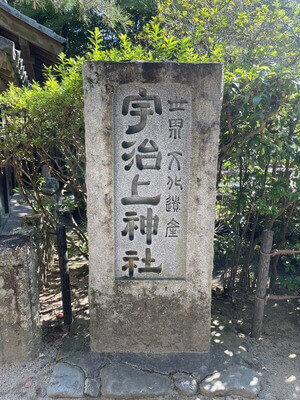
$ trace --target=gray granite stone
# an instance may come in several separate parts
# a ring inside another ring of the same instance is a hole
[[[188,194],[191,146],[191,91],[188,86],[177,83],[160,82],[148,84],[132,83],[118,86],[114,94],[113,114],[114,158],[114,178],[115,182],[114,201],[115,278],[130,278],[130,271],[123,269],[124,262],[123,257],[132,245],[140,260],[136,261],[137,268],[131,271],[133,278],[137,280],[154,279],[186,279],[186,274],[187,222]],[[153,113],[145,118],[143,130],[135,125],[141,118],[131,116],[130,109],[136,104],[143,104],[148,96]],[[131,205],[124,202],[131,200],[131,186],[138,173],[139,181],[144,181],[149,183],[146,188],[140,185],[139,196],[147,196],[148,202],[153,200],[153,205],[144,203]],[[144,250],[148,247],[152,257],[156,260],[152,265],[160,268],[160,272],[151,272],[145,269],[145,262],[140,262],[146,255]],[[180,110],[173,111],[168,102],[177,95],[185,101]],[[127,111],[119,112],[129,98],[136,94],[136,102],[129,102]],[[133,211],[137,217],[129,218],[129,222],[123,221],[127,211]],[[153,225],[143,231],[143,220]],[[180,177],[180,183],[176,187],[175,182],[176,177]],[[127,133],[131,128],[138,131],[134,134]],[[137,155],[132,158],[127,159],[133,152]],[[130,227],[132,227],[132,239],[130,239]],[[124,143],[128,143],[129,148],[124,148]],[[122,186],[116,183],[122,181]],[[126,156],[127,161],[122,160]],[[168,177],[170,181],[168,186]]]
[[[36,249],[33,244],[33,240],[32,235],[17,235],[0,235],[0,363],[22,362],[37,357],[39,353],[41,340],[41,333],[39,315],[39,264]]]
[[[214,371],[215,367],[211,366],[213,358],[211,352],[207,353],[181,353],[161,354],[139,353],[141,354],[133,353],[113,353],[109,355],[112,361],[129,364],[138,368],[144,369],[166,374],[178,372],[179,371],[189,373],[198,372],[201,380]]]
[[[62,362],[55,365],[47,390],[47,395],[51,398],[58,398],[62,397],[67,398],[78,398],[82,397],[84,393],[85,381],[85,377],[83,371],[79,368]]]
[[[102,354],[92,353],[78,352],[62,359],[66,363],[81,368],[84,372],[86,377],[91,378],[96,378],[100,376],[100,369],[104,366],[109,363],[109,359]]]
[[[177,373],[173,375],[174,385],[175,383],[175,388],[185,395],[193,395],[197,393],[198,387],[197,381],[192,375],[185,373]]]
[[[208,398],[200,394],[198,394],[196,398],[196,400],[208,400]],[[218,398],[218,400],[225,400],[225,398]],[[182,400],[181,398],[177,400]]]
[[[91,349],[97,352],[129,352],[156,353],[203,352],[209,350],[210,330],[210,296],[215,210],[215,186],[217,167],[219,124],[222,96],[222,66],[218,64],[181,64],[169,62],[98,62],[85,62],[83,70],[85,98],[85,123],[87,162],[86,173],[88,202],[87,206],[90,258],[90,315]],[[173,208],[175,195],[180,197],[179,210]],[[173,132],[174,124],[182,129],[180,137]],[[155,164],[154,169],[144,168],[143,163],[148,167]],[[172,154],[177,155],[179,165]],[[171,195],[171,210],[168,209]],[[140,108],[141,102],[146,107]]]
[[[261,379],[259,374],[255,371],[244,366],[232,366],[232,367],[222,371],[217,371],[204,379],[200,384],[200,392],[208,397],[225,396],[240,396],[248,398],[256,398],[261,388]]]
[[[113,353],[108,356],[115,362],[119,362],[129,364],[138,368],[150,370],[162,373],[167,373],[184,372],[194,374],[198,381],[202,381],[207,376],[214,372],[217,365],[219,369],[225,369],[232,365],[243,364],[241,357],[237,354],[232,355],[225,352],[228,348],[228,346],[212,343],[211,346],[210,351],[206,353],[172,353],[168,354],[122,353]]]
[[[100,394],[101,382],[100,378],[87,378],[85,381],[85,387],[84,391],[85,395],[89,396],[90,397],[98,397]]]
[[[168,395],[172,392],[173,384],[171,380],[168,376],[156,373],[140,370],[128,365],[116,364],[112,364],[105,367],[101,370],[101,380],[102,384],[101,395],[114,398],[136,398],[160,396]]]
[[[200,394],[196,394],[198,395],[192,397],[193,400],[211,400],[207,398],[207,397]],[[182,397],[183,395],[181,394],[171,398],[170,400],[185,400],[189,398],[186,396]],[[216,400],[226,400],[225,397],[223,398],[218,397]]]
[[[245,398],[240,396],[227,396],[226,395],[225,400],[245,400]]]

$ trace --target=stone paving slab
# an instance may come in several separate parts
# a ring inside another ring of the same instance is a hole
[[[230,365],[241,364],[245,364],[249,366],[246,360],[240,356],[235,354],[229,354],[227,351],[227,347],[219,344],[211,343],[211,351],[206,353],[181,353],[159,354],[131,353],[117,353],[108,355],[112,361],[124,363],[140,368],[161,373],[166,373],[185,372],[191,374],[196,374],[197,379],[200,381],[215,371],[216,367],[220,370],[225,369]]]
[[[117,354],[102,354],[78,352],[62,359],[55,367],[48,388],[48,397],[53,398],[82,398],[87,396],[103,400],[110,399],[120,399],[129,400],[133,399],[164,400],[183,400],[187,399],[196,400],[216,399],[221,400],[240,400],[257,398],[260,390],[261,382],[260,374],[256,371],[243,365],[231,364],[224,368],[216,370],[220,365],[216,364],[214,373],[208,373],[203,377],[204,368],[201,373],[197,372],[204,366],[205,357],[209,358],[208,354],[178,354],[176,359],[174,354],[164,356],[165,358],[144,354],[144,363],[142,354],[127,356],[127,361],[131,363],[117,362],[116,359],[122,359],[125,355]],[[132,364],[137,364],[136,360],[140,361],[138,366]],[[184,366],[189,372],[182,370]],[[151,369],[151,365],[156,367]]]
[[[112,364],[103,368],[101,372],[101,377],[102,385],[101,392],[104,396],[121,399],[160,396],[170,394],[173,390],[173,382],[168,376],[154,372],[143,371],[128,365],[120,364]]]
[[[47,391],[47,395],[51,398],[80,398],[83,396],[84,392],[85,377],[83,371],[79,367],[71,366],[67,364],[62,362],[57,364],[54,368],[53,373],[48,386]]]
[[[102,354],[78,352],[61,360],[67,364],[80,367],[84,372],[85,376],[88,378],[96,378],[100,376],[100,370],[106,365],[110,362],[109,358]]]
[[[258,373],[253,370],[242,365],[240,366],[234,366],[222,371],[217,371],[204,379],[200,384],[200,392],[204,395],[211,397],[228,395],[235,396],[233,395],[242,396],[250,399],[257,397],[260,390],[261,379]]]

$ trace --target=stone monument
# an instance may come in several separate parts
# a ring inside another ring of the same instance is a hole
[[[41,340],[41,327],[39,319],[39,262],[36,249],[33,243],[33,236],[29,234],[13,234],[11,235],[0,235],[0,364],[4,363],[21,362],[33,359],[39,355]]]
[[[88,225],[90,260],[90,329],[92,350],[99,352],[146,352],[159,353],[208,351],[210,334],[211,275],[213,260],[213,242],[215,211],[215,196],[219,127],[223,81],[221,64],[181,64],[170,62],[85,62],[84,68],[85,112],[87,165],[86,174],[88,201]]]

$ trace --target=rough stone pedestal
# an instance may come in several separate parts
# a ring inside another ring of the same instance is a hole
[[[201,352],[209,350],[211,273],[213,261],[213,242],[215,211],[215,194],[220,113],[222,96],[222,66],[218,64],[181,64],[169,62],[99,62],[85,62],[84,68],[85,112],[87,164],[86,175],[88,198],[88,224],[90,259],[90,280],[91,348],[98,352],[148,352],[159,353],[182,352]]]
[[[0,236],[0,363],[24,361],[33,358],[39,353],[40,343],[39,306],[38,267],[36,253],[33,247],[31,237],[24,235],[16,235],[4,236]]]

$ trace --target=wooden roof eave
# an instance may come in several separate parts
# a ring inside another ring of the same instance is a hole
[[[7,87],[10,82],[12,82],[20,86],[22,85],[29,86],[27,73],[24,65],[23,60],[20,55],[20,51],[16,50],[14,42],[0,36],[0,75],[1,79]]]
[[[57,55],[64,50],[64,45],[66,40],[49,29],[39,24],[34,20],[24,15],[17,10],[5,3],[0,2],[0,26],[17,36],[21,37],[30,43],[38,47],[51,54]]]

